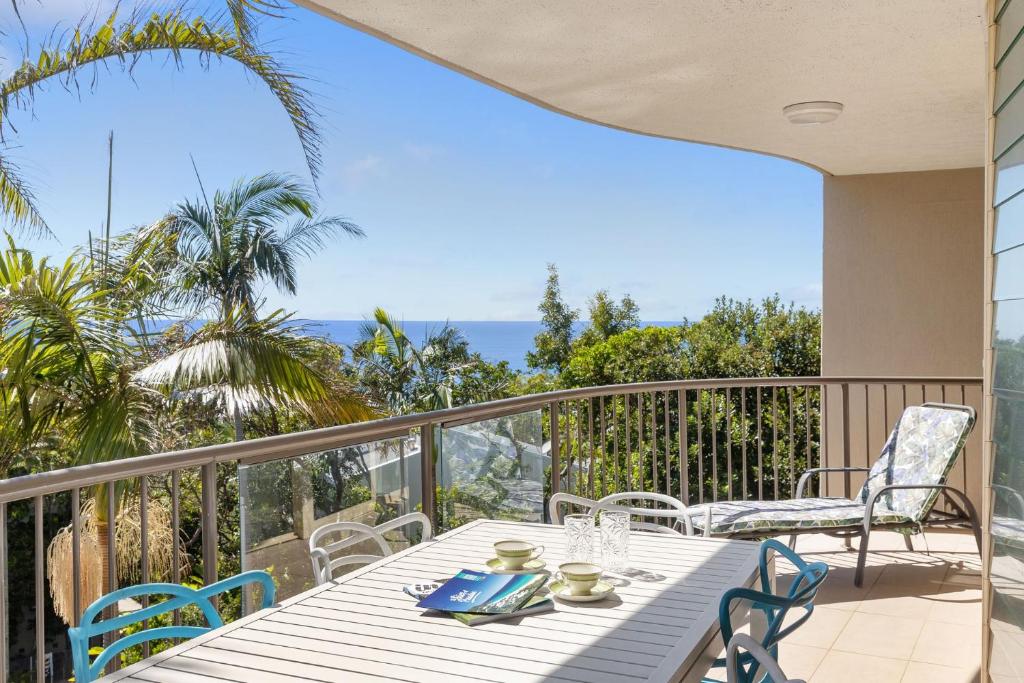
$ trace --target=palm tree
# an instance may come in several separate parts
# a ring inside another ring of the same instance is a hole
[[[294,295],[297,287],[297,265],[300,258],[308,257],[322,250],[332,238],[342,234],[358,238],[365,235],[358,226],[339,217],[318,215],[315,192],[292,176],[276,173],[267,173],[251,179],[238,180],[228,191],[216,191],[211,202],[196,200],[182,202],[151,229],[167,235],[173,244],[177,261],[175,276],[182,285],[174,290],[180,299],[176,302],[227,320],[233,310],[253,316],[259,307],[259,289],[268,282],[280,292]]]
[[[174,397],[198,395],[218,404],[234,421],[236,440],[244,439],[241,417],[251,410],[284,408],[298,411],[320,425],[340,424],[371,419],[377,415],[350,386],[341,386],[331,381],[315,369],[316,340],[302,334],[303,330],[279,310],[262,319],[238,309],[230,309],[225,319],[206,323],[179,348],[135,373],[132,378],[145,386],[162,388]]]
[[[70,92],[80,92],[82,71],[92,66],[86,85],[90,86],[101,72],[100,65],[115,65],[130,73],[145,54],[167,51],[176,67],[183,68],[185,53],[196,52],[201,56],[200,65],[207,69],[212,59],[227,59],[239,63],[266,85],[286,111],[303,148],[307,164],[315,183],[320,168],[320,136],[316,123],[317,116],[299,76],[284,69],[273,56],[254,46],[255,25],[248,11],[254,10],[266,13],[279,7],[274,0],[229,0],[227,17],[208,19],[198,16],[189,17],[181,8],[145,17],[140,9],[119,23],[117,9],[102,23],[81,22],[71,31],[53,35],[33,55],[27,55],[8,77],[0,82],[0,131],[6,144],[16,131],[9,123],[12,110],[31,108],[37,89],[54,80]],[[0,212],[15,223],[43,234],[51,234],[30,190],[9,158],[0,153]]]
[[[474,362],[468,351],[468,343],[458,330],[446,325],[442,329],[428,333],[422,345],[417,348],[405,333],[401,324],[381,308],[376,308],[373,319],[362,326],[359,339],[351,350],[361,384],[366,387],[372,402],[393,414],[433,410],[451,407],[453,391],[460,372]]]
[[[246,411],[260,407],[296,409],[320,424],[334,424],[371,418],[375,413],[348,387],[330,387],[325,377],[314,369],[311,342],[299,333],[304,331],[279,310],[260,319],[260,290],[267,284],[286,294],[296,293],[298,261],[323,249],[332,237],[342,234],[361,238],[364,233],[358,226],[341,218],[318,215],[314,191],[289,175],[270,173],[237,182],[228,190],[215,192],[211,201],[184,201],[147,231],[147,235],[168,247],[171,267],[167,274],[177,284],[168,290],[170,305],[185,308],[211,319],[184,347],[135,375],[139,381],[174,391],[203,391],[219,400],[234,422],[236,440],[244,439],[242,417]]]
[[[89,258],[77,252],[57,266],[17,247],[9,237],[7,248],[0,253],[0,367],[5,368],[0,383],[0,477],[15,458],[28,458],[49,448],[73,454],[75,464],[133,456],[153,451],[156,433],[154,417],[162,397],[132,379],[132,370],[145,363],[145,352],[129,322],[140,301],[131,295],[152,271],[141,248],[135,251],[136,261],[117,261],[113,267],[100,272]],[[106,487],[95,489],[83,509],[82,599],[93,600],[110,584],[106,556],[110,518]],[[71,619],[71,528],[59,532],[48,550],[49,583],[59,615]],[[133,513],[131,487],[123,483],[115,489],[114,514],[118,520],[116,538],[124,567],[137,560],[140,543],[131,536],[134,526],[126,523]],[[149,533],[153,575],[161,575],[159,563],[181,550],[180,539],[175,539],[162,509],[153,504]]]

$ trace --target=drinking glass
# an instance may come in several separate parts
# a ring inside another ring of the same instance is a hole
[[[566,561],[593,563],[593,546],[595,527],[594,518],[588,514],[570,514],[565,516],[564,521],[567,545],[566,552]]]
[[[628,512],[609,511],[605,510],[600,513],[600,525],[602,564],[606,570],[623,572],[629,565],[630,516]]]

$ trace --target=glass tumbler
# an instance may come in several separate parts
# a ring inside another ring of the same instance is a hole
[[[588,514],[570,514],[565,516],[564,521],[566,537],[566,561],[582,562],[593,563],[593,547],[595,527],[594,518]]]
[[[622,572],[627,569],[629,565],[630,514],[626,512],[610,511],[601,511],[600,520],[600,525],[602,564],[606,570]]]

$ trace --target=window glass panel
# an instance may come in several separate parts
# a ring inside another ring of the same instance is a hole
[[[542,522],[544,518],[545,489],[549,479],[550,455],[544,449],[542,412],[538,410],[525,413],[482,421],[440,430],[440,450],[438,460],[438,506],[439,524],[442,530],[450,529],[479,518],[501,519],[529,522]]]
[[[315,528],[337,521],[352,521],[374,526],[421,508],[420,458],[418,437],[386,440],[239,467],[243,556],[243,569],[263,569],[271,572],[278,587],[278,600],[288,598],[312,587],[314,583],[307,541]],[[402,549],[417,541],[418,527],[409,526],[391,532],[386,536],[393,550]],[[379,548],[371,542],[353,546],[345,554],[380,554]]]
[[[1010,0],[999,20],[998,25],[996,58],[998,63],[1000,59],[1003,59],[1009,47],[1013,45],[1024,26],[1024,3],[1019,0]]]
[[[1024,298],[1024,247],[1017,247],[998,254],[995,260],[995,266],[993,300]]]
[[[1024,244],[1024,193],[1021,193],[998,207],[995,213],[995,229],[993,251],[1000,252]]]
[[[995,193],[994,202],[1000,204],[1024,189],[1024,144],[1016,144],[996,161]]]
[[[1024,135],[1024,96],[1018,91],[1006,104],[996,117],[994,152],[997,159]]]
[[[1014,45],[1011,52],[997,70],[995,94],[995,108],[997,112],[1005,105],[1010,96],[1014,94],[1024,78],[1024,60],[1015,52],[1024,50],[1021,46],[1024,40],[1020,40]]]

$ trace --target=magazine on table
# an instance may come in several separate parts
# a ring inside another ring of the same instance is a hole
[[[466,613],[490,615],[499,614],[504,615],[520,611],[546,582],[548,576],[541,574],[496,574],[464,569],[419,601],[417,607],[452,613]]]
[[[456,620],[468,626],[475,626],[496,621],[543,613],[554,610],[554,603],[548,594],[534,594],[520,609],[510,613],[490,614],[479,614],[463,612],[458,613],[452,612],[448,613]]]

